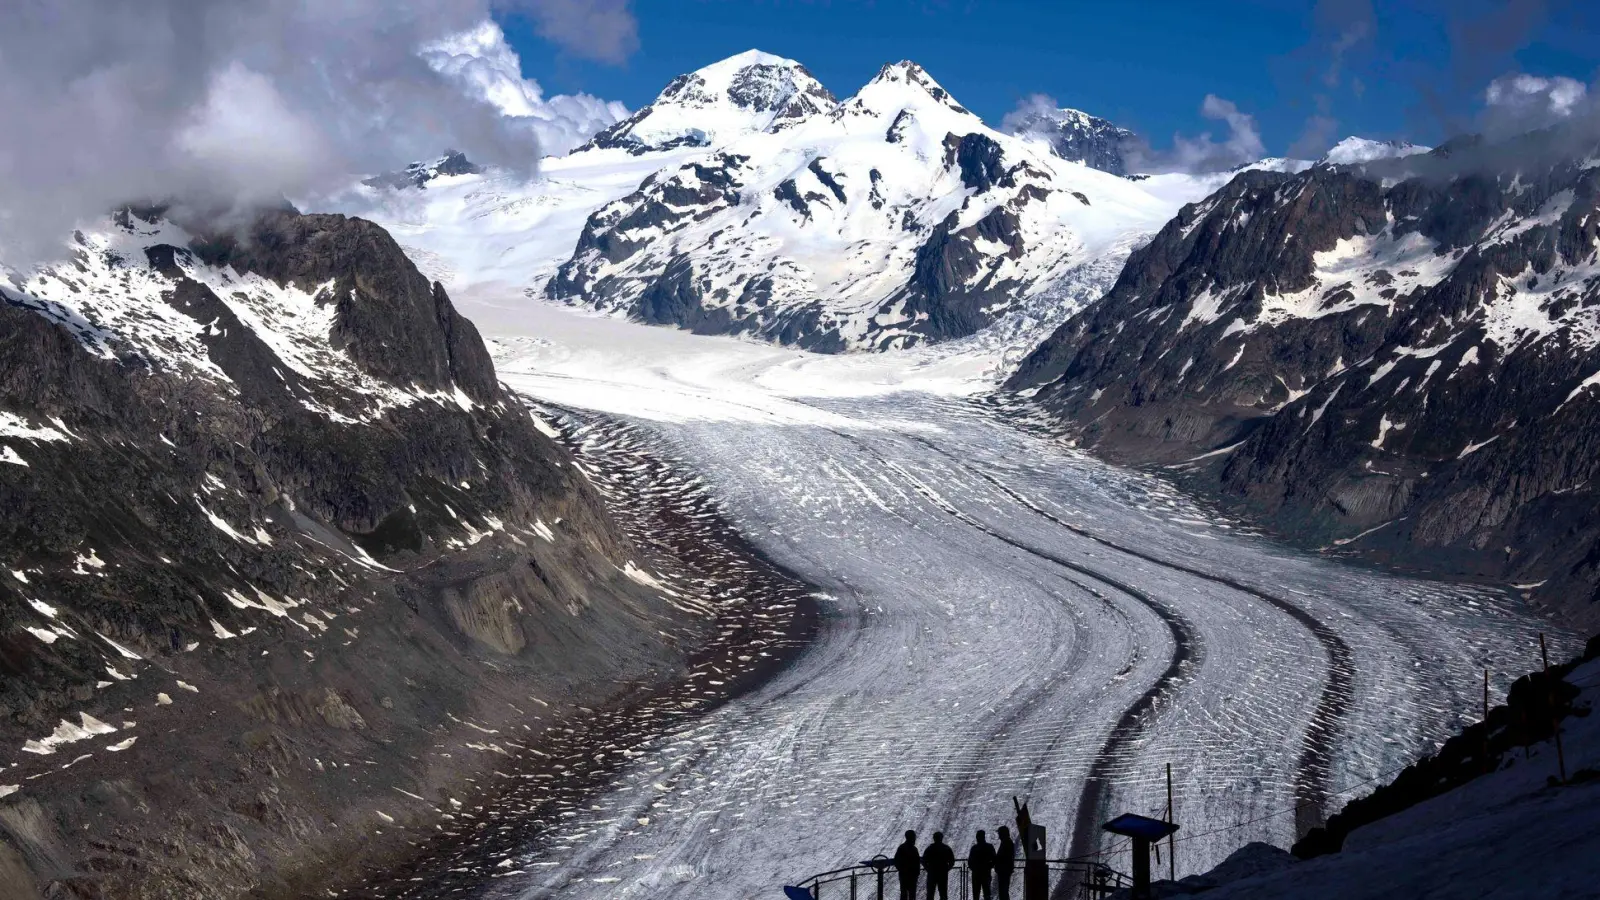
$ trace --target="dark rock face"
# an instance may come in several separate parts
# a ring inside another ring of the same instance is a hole
[[[946,138],[947,165],[953,162],[959,169],[962,182],[965,186],[976,191],[985,191],[997,184],[1006,170],[1001,147],[992,139],[978,132],[957,137],[952,134]]]
[[[333,348],[349,354],[361,370],[388,383],[408,383],[429,392],[447,392],[457,386],[476,402],[491,403],[501,399],[491,360],[475,327],[456,312],[442,288],[419,274],[387,232],[370,222],[338,216],[278,215],[263,216],[243,238],[230,233],[195,245],[196,257],[206,264],[257,273],[273,281],[309,287],[330,282],[337,301],[336,321],[330,341]]]
[[[467,747],[515,738],[510,731],[604,699],[619,680],[660,678],[678,666],[695,625],[620,571],[637,554],[568,456],[499,385],[481,340],[438,285],[426,282],[383,230],[361,220],[271,212],[243,233],[208,234],[178,243],[155,222],[126,214],[119,245],[82,240],[75,257],[0,297],[0,676],[0,895],[212,898],[297,895],[280,877],[342,865],[383,844],[373,833],[408,817],[409,794],[428,810],[466,792],[496,754]],[[296,343],[315,332],[320,348]]]
[[[1035,137],[1048,143],[1055,154],[1067,160],[1081,162],[1092,168],[1118,175],[1127,174],[1125,151],[1137,138],[1134,132],[1117,126],[1108,120],[1071,109],[1032,111],[1014,120],[1008,117],[1007,130],[1014,135]]]
[[[480,174],[482,169],[468,160],[465,155],[457,151],[450,151],[442,158],[429,162],[413,162],[403,170],[385,173],[363,180],[363,184],[371,187],[401,189],[412,187],[424,190],[428,182],[442,176]]]
[[[1600,396],[1591,386],[1600,367],[1600,260],[1600,169],[1543,152],[1548,135],[1494,148],[1456,141],[1429,154],[1357,168],[1318,166],[1298,175],[1246,171],[1206,201],[1187,207],[1129,262],[1114,288],[1037,348],[1010,382],[1058,415],[1072,435],[1114,456],[1137,462],[1184,463],[1190,478],[1288,535],[1424,570],[1522,584],[1542,583],[1533,595],[1582,626],[1600,622],[1600,515],[1596,515]]]

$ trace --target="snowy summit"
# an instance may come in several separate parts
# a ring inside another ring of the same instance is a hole
[[[1353,136],[1341,140],[1322,157],[1321,162],[1336,165],[1359,164],[1387,158],[1399,158],[1428,152],[1431,148],[1401,141],[1374,140]]]
[[[636,154],[682,147],[709,147],[752,133],[779,131],[803,121],[811,115],[830,113],[837,105],[835,98],[798,62],[752,49],[673,80],[653,102],[626,119],[600,132],[581,149],[619,148]]]

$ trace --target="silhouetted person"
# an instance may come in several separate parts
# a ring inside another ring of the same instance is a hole
[[[998,844],[995,854],[995,868],[998,900],[1010,900],[1010,884],[1015,865],[1016,848],[1007,826],[1001,826],[998,830]]]
[[[927,871],[927,900],[934,900],[935,892],[943,900],[948,900],[948,874],[955,864],[955,857],[952,849],[943,843],[943,832],[935,832],[931,842],[922,855],[923,868]]]
[[[905,840],[897,849],[893,858],[895,867],[899,875],[900,891],[900,900],[916,900],[916,888],[922,861],[916,846],[916,832],[908,829],[905,833]]]
[[[991,878],[996,862],[996,848],[987,842],[985,832],[979,829],[976,833],[976,842],[971,848],[967,859],[973,885],[973,900],[993,900]]]

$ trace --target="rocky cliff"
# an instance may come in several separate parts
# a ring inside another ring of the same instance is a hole
[[[1593,142],[1568,134],[1539,133],[1496,145],[1464,138],[1427,153],[1350,166],[1322,164],[1296,174],[1248,170],[1205,201],[1188,206],[1128,262],[1114,288],[1039,346],[1008,383],[1053,414],[1068,434],[1119,459],[1172,466],[1234,507],[1299,540],[1429,571],[1519,584],[1570,619],[1590,626],[1600,620],[1600,516],[1595,515],[1600,419],[1600,174]]]
[[[0,288],[0,627],[0,892],[5,897],[296,897],[335,872],[404,847],[406,826],[460,809],[495,763],[580,704],[602,703],[623,680],[649,682],[672,674],[705,624],[637,576],[636,554],[572,459],[500,384],[477,332],[381,229],[363,220],[272,211],[246,228],[179,227],[163,210],[130,211],[74,239],[68,257]]]

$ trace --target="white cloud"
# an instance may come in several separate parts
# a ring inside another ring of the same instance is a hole
[[[174,157],[206,172],[205,180],[231,195],[250,201],[272,201],[274,194],[259,195],[262,186],[273,193],[294,193],[312,186],[316,176],[338,158],[316,123],[289,107],[270,79],[235,62],[214,75],[204,102],[192,111],[190,119],[174,136]]]
[[[1573,78],[1562,76],[1546,78],[1524,74],[1516,74],[1501,77],[1492,82],[1486,90],[1486,103],[1491,106],[1530,106],[1541,110],[1554,117],[1565,118],[1574,113],[1587,94],[1587,86]]]
[[[1127,152],[1129,171],[1150,173],[1171,172],[1206,173],[1223,171],[1260,160],[1265,156],[1265,147],[1253,116],[1241,111],[1234,102],[1208,93],[1201,104],[1201,114],[1208,119],[1225,123],[1228,128],[1227,136],[1219,141],[1208,131],[1196,136],[1174,135],[1172,149],[1168,151],[1154,150],[1145,145],[1135,144]]]
[[[1060,107],[1055,98],[1044,93],[1034,93],[1020,100],[1014,109],[1004,116],[1001,125],[1001,130],[1006,133],[1015,134],[1038,117],[1049,117],[1057,113]]]
[[[342,188],[355,178],[459,148],[481,164],[533,170],[543,136],[554,150],[615,115],[618,109],[588,96],[543,98],[536,84],[524,83],[502,35],[482,69],[503,69],[505,78],[483,76],[482,92],[463,98],[461,78],[436,70],[418,55],[420,49],[477,27],[495,12],[526,13],[542,34],[566,52],[614,62],[637,45],[636,26],[626,0],[259,0],[76,0],[6,0],[0,37],[0,259],[18,269],[55,254],[72,228],[123,203],[177,199],[222,211],[287,194],[305,198]],[[505,105],[519,103],[522,115],[504,115]]]
[[[481,99],[498,109],[503,115],[522,121],[532,128],[543,151],[556,156],[571,150],[602,129],[627,116],[628,110],[618,101],[605,101],[587,94],[545,96],[538,82],[522,77],[519,55],[508,44],[501,28],[492,21],[485,21],[476,27],[423,47],[421,55],[432,69],[456,81],[472,97]]]
[[[1591,105],[1587,86],[1582,82],[1565,76],[1545,77],[1517,73],[1502,76],[1491,82],[1485,91],[1485,110],[1481,122],[1484,132],[1497,136],[1520,133],[1549,126],[1585,113]]]

